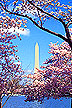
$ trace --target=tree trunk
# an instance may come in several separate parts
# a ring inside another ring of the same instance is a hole
[[[2,96],[0,96],[0,108],[2,108]]]

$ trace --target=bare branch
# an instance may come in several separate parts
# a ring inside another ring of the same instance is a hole
[[[67,43],[68,41],[68,39],[67,39],[63,36],[62,35],[52,31],[40,26],[30,17],[26,15],[26,17],[32,21],[37,27],[47,32],[57,36],[66,41]]]
[[[12,96],[10,95],[9,95],[2,107],[6,104],[7,100]]]

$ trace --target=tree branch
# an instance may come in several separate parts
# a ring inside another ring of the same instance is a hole
[[[60,17],[60,20],[62,23],[65,29],[67,40],[68,38],[68,42],[72,50],[72,44],[69,31],[68,27],[71,23],[72,25],[72,22],[71,22],[67,24],[65,24],[65,21],[64,23]],[[68,24],[69,24],[69,25],[68,26]]]
[[[72,23],[72,21],[68,22],[70,23],[67,23],[67,27],[69,27]]]
[[[5,8],[4,7],[1,3],[0,3],[4,10],[11,14],[20,16],[25,17],[26,17],[33,22],[36,26],[42,30],[46,31],[46,32],[50,33],[59,37],[65,41],[68,42],[68,39],[67,39],[63,36],[62,35],[57,33],[45,28],[38,25],[32,18],[27,15],[23,15],[16,13],[14,13],[10,11]]]
[[[2,107],[6,104],[7,100],[12,96],[10,95],[9,95]]]
[[[36,8],[38,9],[36,10],[39,10],[44,13],[48,15],[61,22],[63,25],[65,29],[66,35],[68,39],[68,41],[67,41],[71,47],[72,49],[72,47],[71,43],[72,45],[71,41],[69,31],[65,23],[61,18],[57,18],[56,16],[52,15],[49,13],[40,8],[34,4],[33,5],[32,1],[28,0],[28,2]],[[58,35],[60,36],[56,35],[61,38],[63,39],[62,37],[64,36],[61,37],[60,35]],[[72,22],[70,22],[69,25],[72,24]],[[55,35],[57,34],[55,34],[53,34]],[[51,34],[52,34],[52,33],[51,32]],[[65,40],[66,39],[64,39],[64,40]]]
[[[52,15],[49,13],[40,8],[32,3],[32,1],[28,0],[28,2],[40,11],[54,18],[55,19],[61,21],[59,22],[63,22],[60,20],[60,18],[55,17],[57,16]]]
[[[68,40],[63,36],[62,35],[52,31],[40,26],[30,17],[28,15],[27,18],[31,20],[37,27],[45,31],[57,36],[64,40],[68,42]]]

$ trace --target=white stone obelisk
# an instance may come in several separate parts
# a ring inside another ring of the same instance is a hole
[[[38,72],[37,71],[36,68],[39,69],[39,48],[38,43],[36,43],[35,48],[35,66],[34,73]]]

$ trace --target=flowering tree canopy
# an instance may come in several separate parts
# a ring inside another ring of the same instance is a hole
[[[12,24],[15,29],[16,25],[19,29],[20,27],[21,29],[22,23],[25,28],[27,26],[24,23],[27,21],[23,19],[25,17],[32,21],[33,23],[34,24],[39,28],[42,30],[43,30],[56,36],[59,37],[65,41],[69,43],[69,44],[72,49],[72,45],[71,36],[69,32],[69,28],[72,23],[72,10],[71,12],[72,6],[70,1],[69,4],[63,4],[61,3],[57,0],[1,0],[0,3],[0,7],[2,12],[1,13],[2,15],[6,15],[7,18],[6,21],[4,16],[3,20],[4,18],[5,22],[9,23],[6,26],[4,23],[4,27],[9,28],[9,25],[12,26]],[[64,28],[64,30],[66,34],[64,35],[60,34],[62,33],[57,33],[49,29],[48,23],[49,19],[52,25],[53,18],[54,19],[62,24]],[[13,15],[17,18],[14,19],[9,19],[12,17],[8,18],[7,15],[10,14],[8,15]],[[10,20],[11,20],[11,24],[9,24]],[[2,19],[2,17],[0,18]]]
[[[41,102],[42,102],[45,97],[47,97],[47,99],[51,98],[52,96],[54,99],[58,99],[62,97],[71,97],[71,92],[72,94],[71,88],[72,84],[71,83],[71,76],[72,72],[71,65],[71,49],[69,45],[65,42],[63,42],[60,46],[56,44],[58,43],[52,44],[51,42],[50,47],[50,51],[48,52],[52,54],[51,57],[44,62],[45,65],[40,67],[43,69],[39,70],[38,68],[38,72],[34,73],[34,75],[29,74],[27,77],[31,79],[33,82],[29,84],[30,83],[26,84],[26,86],[23,91],[26,96],[27,99],[24,101],[32,101],[37,100]]]
[[[12,44],[12,39],[15,39],[16,37],[16,36],[7,31],[8,32],[4,32],[3,30],[1,31],[0,32],[0,44],[1,42],[0,46],[0,50],[1,48],[0,52],[1,64],[0,62],[1,67],[0,74],[0,85],[1,83],[0,88],[0,97],[1,101],[0,104],[1,108],[5,105],[10,96],[14,94],[21,94],[22,89],[23,91],[23,86],[21,82],[23,80],[24,76],[24,71],[22,70],[21,63],[19,60],[19,58],[16,54],[17,51],[19,51],[15,48],[18,47]],[[2,100],[5,95],[8,96],[7,99],[3,105],[2,107]],[[3,36],[2,34],[3,32]],[[23,78],[22,76],[23,74]]]

